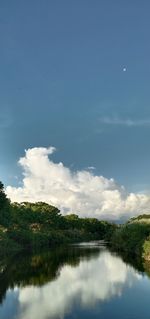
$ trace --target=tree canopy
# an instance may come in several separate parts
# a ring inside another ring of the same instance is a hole
[[[0,180],[0,224],[4,225],[8,225],[9,221],[10,213],[9,215],[10,202],[7,197],[4,190],[4,186],[2,182]]]

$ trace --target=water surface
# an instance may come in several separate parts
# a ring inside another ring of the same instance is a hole
[[[146,273],[138,270],[130,264],[122,260],[122,258],[111,252],[102,245],[95,243],[76,246],[60,247],[49,252],[26,256],[19,255],[12,259],[1,260],[0,265],[0,318],[3,319],[59,319],[91,318],[114,319],[150,319],[150,280]]]

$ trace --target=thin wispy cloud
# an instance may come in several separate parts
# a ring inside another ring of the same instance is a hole
[[[101,117],[103,118],[99,118],[99,122],[103,124],[110,125],[118,125],[131,127],[142,126],[150,126],[150,119],[131,119],[129,118],[125,119],[117,117]]]
[[[90,170],[94,170],[97,169],[93,166],[88,166],[87,169]]]

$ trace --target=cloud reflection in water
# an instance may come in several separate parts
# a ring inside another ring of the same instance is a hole
[[[89,260],[81,260],[77,267],[73,267],[69,265],[63,266],[58,277],[55,281],[51,282],[40,288],[32,286],[20,289],[17,293],[19,305],[18,314],[16,319],[35,319],[40,318],[44,319],[51,318],[63,318],[65,314],[71,312],[74,305],[78,303],[81,308],[89,308],[93,306],[98,302],[103,302],[114,296],[121,296],[124,287],[132,285],[135,281],[139,280],[141,277],[133,268],[125,264],[120,258],[113,255],[107,251],[102,251],[97,258]]]

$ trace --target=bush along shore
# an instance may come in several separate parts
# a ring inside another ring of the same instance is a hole
[[[11,203],[6,196],[3,185],[0,181],[0,256],[6,255],[12,255],[20,251],[24,250],[33,252],[42,248],[46,249],[57,244],[72,243],[83,241],[98,240],[106,240],[111,248],[117,252],[130,256],[130,258],[135,257],[142,258],[150,264],[150,215],[141,215],[135,218],[130,219],[126,224],[118,225],[105,221],[101,221],[94,218],[80,218],[75,214],[73,214],[62,216],[59,210],[55,207],[43,202],[31,203],[27,202],[19,203]]]
[[[146,214],[133,218],[131,218],[127,223],[118,226],[112,236],[110,245],[115,251],[122,252],[131,257],[142,257],[145,261],[150,261],[150,215]]]
[[[42,248],[46,249],[56,244],[71,243],[82,241],[96,240],[103,239],[107,240],[115,229],[117,227],[113,224],[105,221],[100,221],[94,218],[79,218],[76,214],[71,214],[66,216],[62,216],[59,210],[55,207],[42,202],[32,203],[27,202],[19,203],[10,203],[5,194],[3,184],[0,182],[0,255],[8,255],[13,254],[22,250],[35,251]]]

